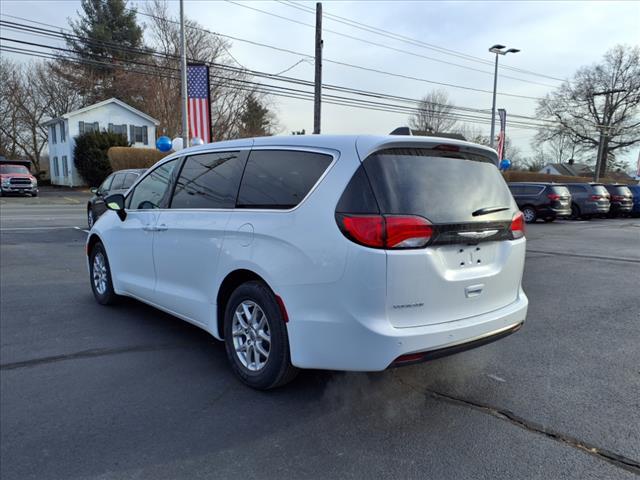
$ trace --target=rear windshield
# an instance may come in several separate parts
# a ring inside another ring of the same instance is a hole
[[[570,194],[569,189],[565,186],[557,185],[553,185],[549,187],[550,191],[556,194],[563,196],[569,196]]]
[[[609,186],[608,189],[610,193],[617,195],[631,196],[632,195],[631,191],[628,187],[621,185],[619,186]]]
[[[445,152],[427,149],[387,149],[376,153],[364,160],[364,166],[382,214],[410,214],[423,216],[434,223],[460,223],[510,220],[516,207],[506,183],[491,159],[480,154],[457,152]],[[507,207],[508,210],[475,217],[471,214],[478,210],[492,207]]]
[[[594,194],[600,195],[604,196],[609,194],[609,193],[605,187],[604,185],[594,185],[593,188]]]

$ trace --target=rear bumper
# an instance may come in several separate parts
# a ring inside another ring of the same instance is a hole
[[[554,208],[547,206],[537,207],[537,213],[538,217],[542,218],[547,217],[567,217],[571,216],[572,212],[570,206],[567,208]]]
[[[609,212],[610,208],[610,204],[604,205],[600,205],[596,203],[586,203],[582,205],[578,204],[578,206],[581,210],[581,213],[586,214],[605,214]]]
[[[633,204],[623,204],[615,202],[612,202],[610,211],[613,212],[619,212],[624,213],[631,212],[632,208],[633,208]]]
[[[529,301],[521,289],[517,300],[511,304],[492,312],[460,320],[437,324],[406,328],[395,328],[387,321],[376,320],[369,322],[350,317],[328,321],[293,319],[288,323],[288,328],[292,363],[296,366],[303,368],[355,371],[380,371],[392,366],[398,357],[411,354],[425,353],[426,359],[435,358],[482,345],[491,341],[491,337],[496,340],[516,331],[525,321]]]

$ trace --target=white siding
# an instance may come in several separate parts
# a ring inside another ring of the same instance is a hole
[[[57,129],[56,134],[57,144],[52,144],[51,134],[48,141],[50,166],[52,185],[79,186],[85,184],[74,166],[73,151],[75,144],[75,138],[80,134],[79,127],[80,122],[91,123],[97,122],[100,130],[107,130],[110,123],[116,125],[127,124],[127,137],[134,147],[140,147],[155,148],[156,128],[153,122],[115,103],[110,103],[84,112],[74,113],[64,120],[66,127],[66,142],[60,143],[60,122],[54,123]],[[133,143],[133,139],[129,138],[131,124],[138,127],[147,126],[148,144],[138,143]],[[69,175],[65,178],[63,174],[62,157],[67,156]],[[58,157],[58,169],[59,175],[55,176],[54,157]]]

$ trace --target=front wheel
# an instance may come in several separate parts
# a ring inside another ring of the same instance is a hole
[[[87,222],[89,229],[91,229],[95,223],[95,215],[92,208],[89,208],[87,211]]]
[[[535,210],[531,207],[524,207],[522,210],[523,216],[525,220],[526,223],[535,223],[535,222],[537,218],[537,214]]]
[[[115,303],[117,298],[113,287],[109,263],[103,244],[99,242],[94,245],[89,258],[91,287],[97,302],[103,305],[107,305]]]
[[[252,281],[241,285],[232,293],[226,308],[224,322],[224,335],[226,352],[233,371],[244,383],[253,388],[264,390],[281,386],[289,382],[296,376],[298,369],[291,365],[288,337],[284,319],[274,294],[264,283]]]

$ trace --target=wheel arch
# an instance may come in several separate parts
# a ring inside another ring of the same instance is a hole
[[[87,241],[86,248],[86,255],[89,256],[95,244],[99,242],[104,244],[101,239],[96,233],[92,233]]]
[[[239,268],[228,273],[220,284],[216,299],[216,332],[213,332],[216,337],[220,339],[224,339],[224,316],[228,301],[235,289],[244,283],[251,281],[259,281],[265,285],[275,294],[268,282],[261,276],[254,271],[244,268]]]

